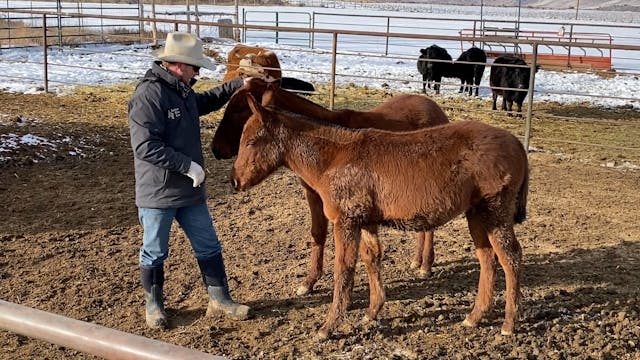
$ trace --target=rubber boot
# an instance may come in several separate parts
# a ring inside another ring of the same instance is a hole
[[[222,255],[220,254],[205,260],[198,260],[198,264],[200,268],[204,284],[207,288],[209,300],[206,316],[210,316],[217,312],[222,312],[236,319],[241,320],[248,319],[251,315],[251,310],[248,306],[236,303],[232,298],[229,292],[226,273]]]
[[[163,302],[163,288],[164,278],[163,265],[158,266],[141,266],[141,281],[144,289],[145,301],[145,319],[149,328],[156,329],[166,329],[168,324],[167,317]]]

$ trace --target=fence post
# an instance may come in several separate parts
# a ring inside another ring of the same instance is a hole
[[[277,29],[279,26],[279,12],[276,11],[275,16],[275,25]],[[276,29],[275,34],[275,43],[278,44],[279,42],[279,33]]]
[[[386,31],[387,35],[386,34],[385,51],[385,56],[388,56],[389,41],[389,37],[388,35],[390,31],[390,17],[387,17]]]
[[[535,82],[535,78],[537,63],[538,43],[534,43],[532,47],[531,65],[530,72],[530,79],[528,93],[528,105],[526,118],[525,123],[524,147],[528,155],[529,150],[529,146],[531,129],[532,116],[533,98]]]
[[[138,24],[138,36],[140,43],[142,40],[145,26],[144,25],[144,1],[139,1],[138,4],[138,16],[140,20]]]
[[[63,30],[62,25],[62,18],[61,14],[62,10],[61,0],[57,0],[56,2],[57,16],[57,20],[58,40],[58,46],[61,47],[63,46],[63,42],[62,31]]]
[[[315,45],[315,31],[313,31],[311,34],[311,44],[310,48],[313,49],[314,49]],[[311,25],[312,29],[315,30],[315,26],[316,18],[315,19],[316,14],[314,10],[312,13],[312,21],[311,19],[312,24]]]
[[[47,15],[43,13],[43,27],[42,25],[43,31],[43,69],[44,85],[44,89],[45,93],[49,93],[48,80],[48,51],[47,28]]]
[[[332,110],[334,109],[335,90],[336,86],[336,70],[337,48],[337,34],[335,31],[333,34],[332,54],[331,77],[330,86],[330,90],[329,109]]]
[[[242,10],[242,41],[245,42],[247,41],[246,32],[247,34],[246,21],[246,11],[244,7]],[[237,34],[236,39],[236,41],[240,41],[240,34]],[[236,28],[237,32],[241,31],[240,30],[240,28]]]

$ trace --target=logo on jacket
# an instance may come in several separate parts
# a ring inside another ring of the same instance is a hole
[[[176,120],[175,119],[180,117],[181,116],[180,109],[178,108],[173,108],[168,110],[168,118],[172,120]]]

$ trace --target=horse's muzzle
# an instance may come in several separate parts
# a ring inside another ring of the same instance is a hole
[[[232,167],[230,175],[230,181],[232,186],[235,191],[240,191],[241,189],[241,185],[237,175],[236,176],[236,171],[235,167]]]
[[[240,184],[236,179],[232,177],[231,180],[231,184],[234,190],[239,191],[240,185]]]

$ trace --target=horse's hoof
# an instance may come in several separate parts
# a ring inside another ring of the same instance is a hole
[[[368,314],[365,314],[360,321],[360,324],[365,325],[367,325],[375,321],[375,320],[371,318]]]
[[[304,285],[300,285],[297,289],[296,291],[296,295],[299,296],[301,296],[306,295],[310,293],[310,288]]]
[[[506,336],[512,336],[514,334],[513,330],[509,330],[501,329],[501,335]]]
[[[318,342],[326,341],[328,339],[329,335],[327,331],[323,330],[319,330],[315,337],[314,338],[315,341]]]
[[[465,318],[465,319],[462,323],[463,326],[473,328],[477,327],[477,323],[471,321],[467,318]]]
[[[419,269],[421,270],[418,270],[417,275],[419,278],[424,279],[428,278],[431,274],[432,272],[428,270],[423,269]]]

